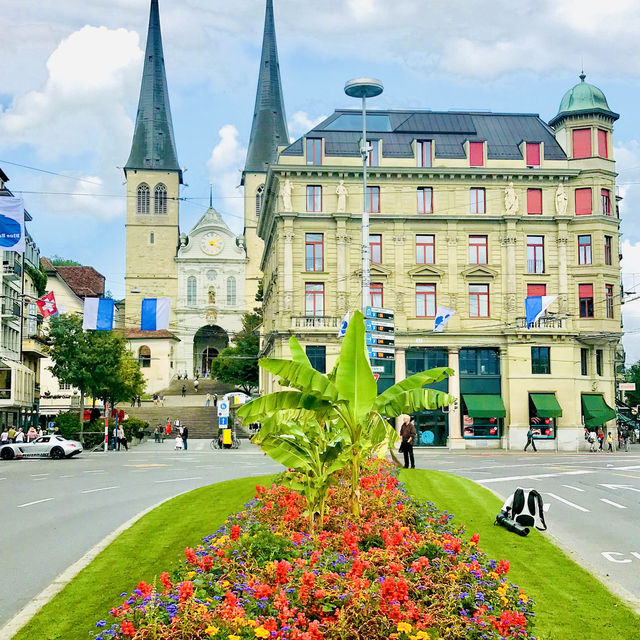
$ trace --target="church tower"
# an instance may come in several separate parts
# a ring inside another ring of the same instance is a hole
[[[126,284],[125,327],[139,328],[141,299],[151,297],[170,297],[172,301],[171,324],[174,324],[177,295],[177,268],[175,260],[179,243],[179,188],[183,181],[176,152],[163,55],[158,0],[151,0],[148,31],[141,88],[131,151],[124,169],[126,180]]]
[[[248,262],[246,268],[246,309],[251,310],[255,305],[255,294],[262,276],[260,267],[263,250],[263,241],[257,236],[257,226],[262,204],[263,188],[267,172],[271,163],[276,160],[278,147],[289,143],[278,59],[273,9],[273,0],[266,0],[264,32],[256,98],[250,138],[242,182],[244,186],[244,232]]]

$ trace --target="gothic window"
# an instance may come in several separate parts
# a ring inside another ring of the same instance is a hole
[[[150,190],[147,184],[142,183],[138,186],[137,193],[137,214],[140,215],[145,214],[149,214],[150,204]]]
[[[231,276],[227,279],[227,306],[236,306],[236,281],[235,277]]]
[[[147,346],[141,346],[139,350],[138,358],[139,364],[141,368],[149,368],[151,365],[151,349]]]
[[[161,183],[155,186],[154,195],[154,211],[155,215],[163,215],[167,214],[167,189],[165,185]]]
[[[264,189],[264,185],[260,185],[256,192],[256,200],[255,205],[256,209],[255,213],[256,215],[256,219],[260,218],[262,207]]]
[[[197,303],[197,280],[195,276],[190,276],[187,280],[187,306],[195,306]]]

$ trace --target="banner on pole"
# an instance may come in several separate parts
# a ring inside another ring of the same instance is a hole
[[[23,199],[10,196],[0,197],[0,248],[6,251],[25,252],[24,206]]]

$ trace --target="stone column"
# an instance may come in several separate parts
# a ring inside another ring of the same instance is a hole
[[[507,304],[506,305],[507,315],[506,322],[515,322],[515,312],[517,311],[516,294],[517,281],[516,246],[517,241],[516,232],[515,221],[508,220],[507,223],[507,230],[506,237],[502,240],[506,246],[506,283],[502,286],[505,286]]]
[[[283,254],[284,262],[283,287],[284,291],[284,313],[291,316],[293,311],[293,294],[294,290],[293,275],[293,243],[295,236],[292,227],[292,220],[285,221],[285,228],[283,234],[284,246],[284,250]]]
[[[395,382],[398,383],[406,378],[406,363],[405,359],[406,349],[403,347],[396,347],[395,356]]]
[[[336,216],[336,261],[337,283],[337,295],[336,308],[338,315],[342,317],[347,310],[348,303],[347,255],[351,238],[347,235],[345,218]]]
[[[567,246],[568,242],[567,223],[563,221],[558,223],[558,234],[557,238],[558,258],[558,308],[561,314],[566,314],[568,309],[568,283],[567,260]]]
[[[459,355],[459,347],[450,347],[448,351],[448,366],[455,371],[455,375],[449,378],[449,393],[456,397],[457,401],[449,407],[449,449],[465,449],[466,447],[464,440],[461,433],[461,405]]]

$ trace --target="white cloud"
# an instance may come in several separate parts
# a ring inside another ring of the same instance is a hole
[[[622,307],[624,326],[623,344],[625,349],[626,361],[628,365],[640,361],[640,299],[634,300],[636,295],[640,296],[640,243],[633,243],[628,240],[623,240],[621,244],[622,260],[622,274],[625,293],[625,297],[628,301]]]
[[[290,133],[292,142],[299,137],[315,127],[319,123],[327,117],[326,115],[315,117],[311,117],[304,111],[296,111],[288,122],[289,133]]]

